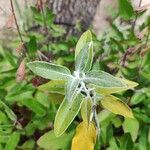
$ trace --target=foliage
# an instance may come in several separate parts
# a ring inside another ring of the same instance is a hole
[[[21,43],[18,38],[14,38],[9,44],[2,41],[0,48],[0,143],[0,149],[64,149],[79,149],[79,146],[88,146],[89,149],[93,149],[121,150],[119,149],[130,150],[144,150],[150,148],[150,131],[149,126],[150,120],[149,116],[150,112],[150,93],[150,61],[149,40],[150,26],[149,16],[140,26],[135,26],[134,22],[142,16],[146,10],[141,12],[135,11],[129,0],[118,0],[119,4],[119,10],[116,15],[111,24],[112,28],[101,36],[97,36],[89,31],[84,32],[77,43],[77,37],[72,36],[64,40],[65,31],[61,26],[54,23],[55,17],[52,11],[45,7],[40,12],[35,6],[27,10],[27,14],[32,14],[29,25],[25,22],[21,32],[25,43]],[[32,29],[31,25],[33,25],[39,30]],[[133,24],[128,24],[127,20]],[[24,65],[28,62],[27,67]],[[122,20],[120,24],[120,16]],[[37,76],[30,71],[33,71]]]

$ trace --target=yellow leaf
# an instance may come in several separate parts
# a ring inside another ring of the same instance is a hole
[[[134,118],[132,111],[127,104],[122,101],[118,98],[114,96],[110,95],[106,95],[101,101],[102,106],[106,109],[112,112],[112,113],[121,115],[125,117],[132,118]]]
[[[102,94],[110,94],[124,91],[135,87],[138,86],[138,83],[125,79],[120,78],[116,78],[126,84],[126,87],[122,87],[108,88],[102,88],[96,87],[95,89],[97,93]]]
[[[91,121],[89,125],[87,122],[81,122],[78,126],[76,130],[76,133],[72,141],[72,145],[71,150],[93,150],[94,148],[94,146],[96,142],[96,129],[93,122],[92,123]]]

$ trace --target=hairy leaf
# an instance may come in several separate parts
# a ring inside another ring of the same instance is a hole
[[[80,81],[78,78],[73,78],[69,80],[68,81],[66,91],[66,97],[68,101],[71,101],[77,96],[78,92],[77,94],[77,89],[79,85]]]
[[[112,112],[112,113],[121,115],[125,117],[132,118],[134,118],[132,111],[128,106],[127,104],[122,101],[118,98],[114,96],[110,95],[106,95],[101,101],[102,106],[106,109]]]
[[[84,71],[86,72],[90,70],[92,65],[93,59],[93,42],[92,42],[85,44],[85,45],[80,51],[76,58],[75,63],[75,69],[78,71]]]
[[[115,79],[119,80],[127,86],[121,87],[107,88],[108,87],[103,88],[97,87],[99,86],[95,86],[95,91],[100,94],[108,94],[120,92],[130,89],[131,89],[137,86],[138,84],[138,83],[124,79],[118,78]]]
[[[90,31],[89,30],[85,32],[84,32],[81,36],[76,46],[75,51],[75,57],[77,57],[77,56],[81,50],[81,48],[82,50],[84,46],[88,43],[92,41],[92,35]]]
[[[73,139],[72,144],[71,150],[92,150],[94,149],[94,145],[96,142],[96,129],[93,123],[94,122],[90,122],[90,124],[89,124],[86,122],[82,122],[77,126],[76,133]]]
[[[29,62],[27,65],[30,69],[31,70],[37,75],[47,79],[58,80],[67,80],[67,79],[72,77],[71,74],[70,70],[65,67],[58,65],[42,61],[32,61],[34,62]]]
[[[62,135],[71,123],[75,117],[78,113],[80,109],[83,97],[82,99],[82,95],[79,94],[76,98],[69,102],[68,101],[65,97],[59,108],[56,115],[54,125],[54,131],[56,135],[57,136],[58,136]]]
[[[92,99],[88,98],[84,100],[81,106],[81,114],[83,121],[89,123],[90,122],[90,118],[92,111]]]
[[[126,87],[126,85],[124,83],[117,79],[113,76],[110,74],[103,71],[98,70],[100,71],[93,70],[86,74],[84,81],[87,83],[89,83],[93,84],[102,88],[104,87],[105,88],[109,88],[122,87]]]

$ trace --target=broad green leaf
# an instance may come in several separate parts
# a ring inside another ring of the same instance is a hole
[[[42,136],[41,136],[37,142],[37,144],[41,147],[39,148],[43,148],[49,150],[56,150],[60,149],[65,150],[66,147],[69,146],[73,135],[73,132],[72,132],[68,134],[64,134],[59,137],[56,137],[54,131],[50,131],[46,133]]]
[[[79,53],[81,50],[81,48],[82,50],[84,46],[88,43],[92,41],[92,35],[90,31],[89,29],[88,31],[84,32],[81,36],[78,42],[77,43],[75,50],[75,59]]]
[[[145,92],[141,91],[138,91],[132,96],[131,101],[131,105],[135,105],[140,103],[146,99],[146,97]]]
[[[44,107],[43,108],[42,104],[39,103],[36,99],[32,98],[33,99],[26,99],[21,101],[21,104],[24,105],[30,109],[37,114],[42,116],[45,115],[46,111]]]
[[[5,103],[0,100],[0,105],[2,105],[4,107],[5,111],[8,116],[12,121],[16,122],[17,118],[17,116],[15,114]]]
[[[77,90],[80,82],[81,81],[77,78],[73,78],[69,80],[68,81],[66,91],[66,97],[68,101],[71,101],[77,96],[78,92]]]
[[[56,115],[54,125],[54,131],[56,135],[57,136],[58,136],[62,135],[71,123],[75,117],[78,113],[80,109],[82,101],[83,100],[82,95],[79,94],[76,98],[71,101],[68,101],[65,97],[59,108]]]
[[[125,133],[130,133],[133,141],[135,141],[137,139],[139,128],[139,123],[136,119],[126,118],[125,119],[123,125],[123,129]]]
[[[127,86],[121,87],[107,88],[108,87],[102,88],[97,87],[99,86],[95,86],[95,91],[100,94],[110,94],[124,91],[130,89],[134,88],[134,87],[138,86],[138,83],[132,81],[126,80],[128,79],[116,78],[118,80],[125,84]]]
[[[113,76],[110,74],[103,71],[98,70],[100,71],[93,70],[86,74],[84,81],[87,83],[90,83],[102,88],[111,88],[122,87],[126,87],[126,85],[124,83],[117,79]]]
[[[45,92],[52,93],[65,94],[65,85],[66,81],[62,80],[53,80],[48,82],[44,84],[43,84],[38,87],[39,90]]]
[[[58,65],[42,61],[32,61],[34,62],[29,62],[27,65],[29,68],[31,70],[37,75],[47,79],[58,80],[67,80],[67,79],[72,77],[71,74],[70,70],[65,67]]]
[[[86,72],[90,70],[92,66],[93,58],[93,43],[91,40],[91,42],[86,44],[80,51],[76,58],[75,63],[75,70],[80,71],[84,71]]]
[[[124,133],[126,134],[122,134],[124,135],[120,137],[122,138],[119,139],[119,146],[120,144],[119,150],[133,150],[133,143],[131,137],[129,133]]]
[[[25,141],[21,147],[18,148],[23,149],[29,149],[27,150],[31,149],[29,150],[34,149],[35,143],[36,142],[32,139],[27,140],[26,143]]]
[[[93,150],[94,148],[94,146],[96,142],[96,129],[93,122],[89,122],[91,123],[89,125],[88,123],[83,121],[84,122],[82,122],[78,125],[76,129],[76,133],[72,141],[72,145],[71,150]]]
[[[20,134],[17,132],[13,132],[15,133],[12,133],[8,140],[6,145],[4,149],[5,150],[15,150],[18,148],[16,148],[18,143],[20,139]]]
[[[40,91],[38,91],[35,95],[35,97],[37,101],[38,102],[42,105],[47,108],[49,108],[49,104],[50,104],[48,100],[48,96],[44,93]]]
[[[107,96],[103,96],[105,97],[100,101],[103,107],[108,110],[115,114],[117,114],[121,115],[125,117],[132,118],[134,118],[132,111],[128,106],[127,104],[122,101],[118,98],[114,96],[110,95],[105,95]]]
[[[81,114],[83,121],[89,123],[90,122],[90,118],[92,111],[92,107],[93,103],[92,105],[92,99],[88,98],[86,99],[84,99],[83,103],[82,101],[81,110]]]
[[[119,6],[119,14],[123,19],[128,20],[132,18],[134,14],[134,12],[131,2],[128,1],[130,0],[118,0]]]
[[[49,101],[54,103],[55,104],[61,104],[62,100],[63,102],[64,96],[65,95],[53,93],[49,93],[48,95],[48,99]]]

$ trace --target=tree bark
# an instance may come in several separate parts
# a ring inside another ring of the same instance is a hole
[[[49,8],[53,10],[53,11],[56,15],[56,20],[54,21],[58,24],[63,25],[66,29],[67,35],[73,34],[74,35],[80,34],[79,30],[77,29],[77,25],[78,23],[81,28],[82,33],[83,31],[87,30],[87,29],[91,24],[93,20],[93,18],[95,14],[97,7],[100,1],[101,0],[49,0],[48,3]]]

